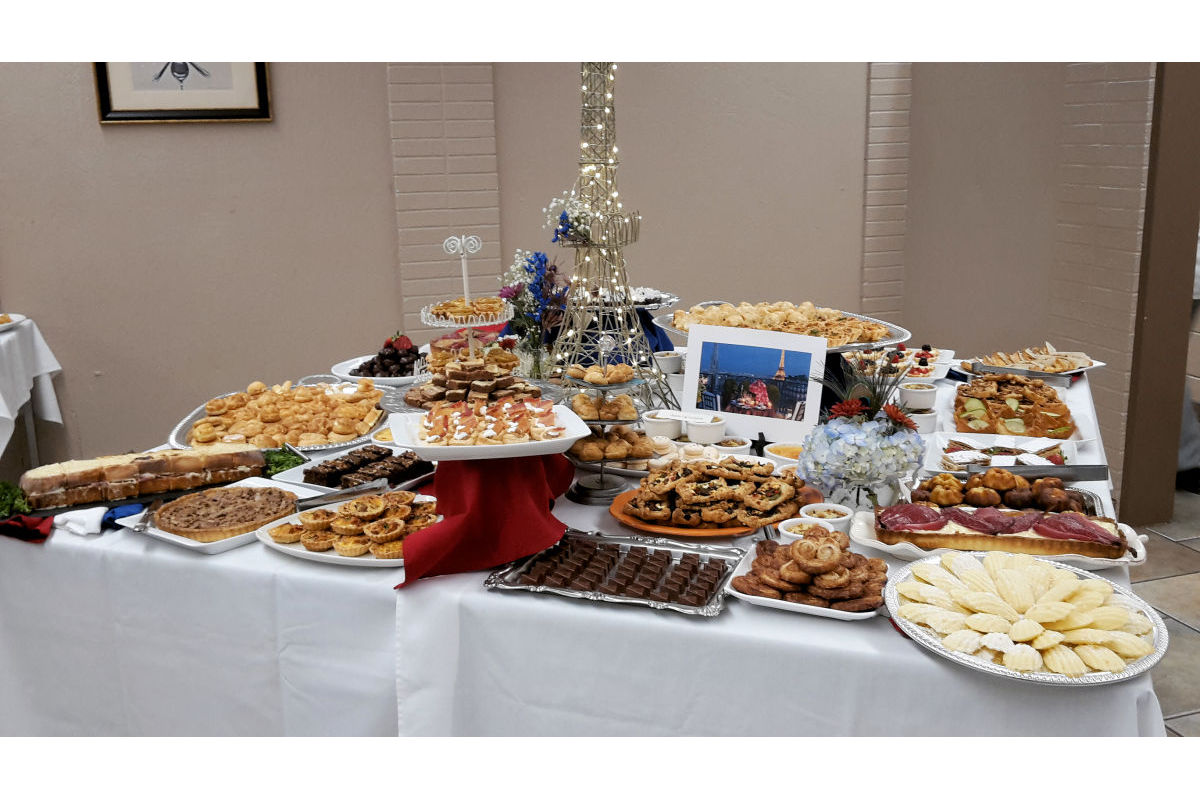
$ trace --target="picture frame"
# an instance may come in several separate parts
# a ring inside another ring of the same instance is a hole
[[[803,438],[819,421],[822,386],[817,379],[823,376],[828,344],[824,338],[787,333],[720,326],[692,325],[689,329],[681,409],[688,412],[716,412],[726,419],[726,433],[752,439],[762,432],[769,441],[796,441]]]
[[[268,122],[272,120],[268,65],[263,62],[94,62],[98,117],[101,124],[204,122]]]

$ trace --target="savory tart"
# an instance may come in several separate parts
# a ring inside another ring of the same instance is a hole
[[[295,512],[296,494],[275,488],[244,487],[227,487],[211,489],[185,496],[164,505],[155,512],[154,523],[158,529],[206,543],[218,541],[255,530],[270,522]]]

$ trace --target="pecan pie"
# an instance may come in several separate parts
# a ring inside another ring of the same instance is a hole
[[[154,523],[157,528],[201,542],[213,542],[255,530],[269,522],[294,513],[297,496],[293,493],[274,488],[244,487],[226,487],[213,489],[185,496],[164,505],[155,514]]]

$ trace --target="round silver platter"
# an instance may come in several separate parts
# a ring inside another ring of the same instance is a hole
[[[373,435],[388,424],[388,414],[396,404],[395,397],[399,396],[400,406],[403,406],[403,395],[386,387],[376,387],[384,393],[379,403],[384,412],[373,428],[364,435],[348,441],[312,446],[295,446],[301,452],[320,452],[352,447],[371,443]],[[193,424],[208,416],[205,406],[202,404],[178,423],[171,431],[168,440],[171,447],[178,449],[188,449],[193,446],[187,441],[187,435]],[[333,375],[311,375],[294,382],[294,386],[313,385],[324,382],[337,385],[349,383]],[[215,397],[222,398],[231,396],[239,392],[228,392]]]
[[[888,329],[888,336],[882,340],[871,342],[850,343],[840,346],[827,348],[827,352],[834,353],[841,353],[868,348],[891,346],[909,341],[912,337],[911,331],[893,323],[864,315],[842,311],[841,313],[849,317],[882,325]],[[654,323],[659,327],[669,332],[686,337],[688,332],[676,329],[672,325],[672,314],[663,314],[653,319]],[[706,301],[696,305],[701,307],[717,305],[721,305],[727,301]]]
[[[1154,627],[1154,652],[1127,665],[1121,673],[1091,672],[1077,678],[1045,671],[1024,673],[966,654],[949,650],[942,645],[940,634],[903,618],[898,612],[899,602],[897,586],[912,576],[912,565],[939,563],[941,557],[935,555],[906,564],[889,577],[884,592],[884,600],[894,623],[913,641],[940,656],[963,666],[986,673],[1023,682],[1062,686],[1092,686],[1122,682],[1138,676],[1154,667],[1165,655],[1168,645],[1168,632],[1160,615],[1146,602],[1124,587],[1098,575],[1076,567],[1039,558],[1057,568],[1069,570],[1085,578],[1098,578],[1110,584],[1114,591],[1130,602],[1129,606],[1145,614]],[[987,554],[981,552],[969,552],[970,557],[979,558]]]
[[[680,298],[678,296],[668,292],[660,291],[658,300],[643,302],[634,302],[633,305],[636,309],[640,309],[648,311],[653,311],[671,307],[678,303]],[[613,308],[612,304],[604,305],[599,305],[583,306],[582,308],[593,311],[608,310]]]

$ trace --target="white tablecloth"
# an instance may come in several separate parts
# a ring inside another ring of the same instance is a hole
[[[255,544],[207,557],[124,530],[86,538],[58,532],[42,546],[0,537],[0,735],[396,735],[394,595],[403,570],[335,567],[302,561]]]
[[[32,398],[34,414],[45,420],[61,423],[62,419],[51,378],[60,372],[61,368],[33,320],[27,319],[0,332],[0,453],[6,448],[15,426],[15,420],[23,405]]]
[[[405,735],[1123,735],[1165,735],[1161,712],[1148,675],[1106,687],[1063,689],[1006,680],[963,668],[928,652],[901,636],[885,618],[845,622],[751,606],[728,597],[726,612],[712,619],[519,592],[485,591],[482,573],[427,579],[397,594],[399,731]],[[555,510],[559,518],[576,528],[629,534],[602,507],[580,506],[562,498]],[[1068,400],[1084,419],[1096,419],[1085,380],[1069,389]],[[1099,439],[1080,448],[1089,463],[1105,463]],[[1127,582],[1127,575],[1113,569],[1107,576]],[[943,383],[942,393],[953,392],[953,384]],[[1094,487],[1107,496],[1105,483]]]

